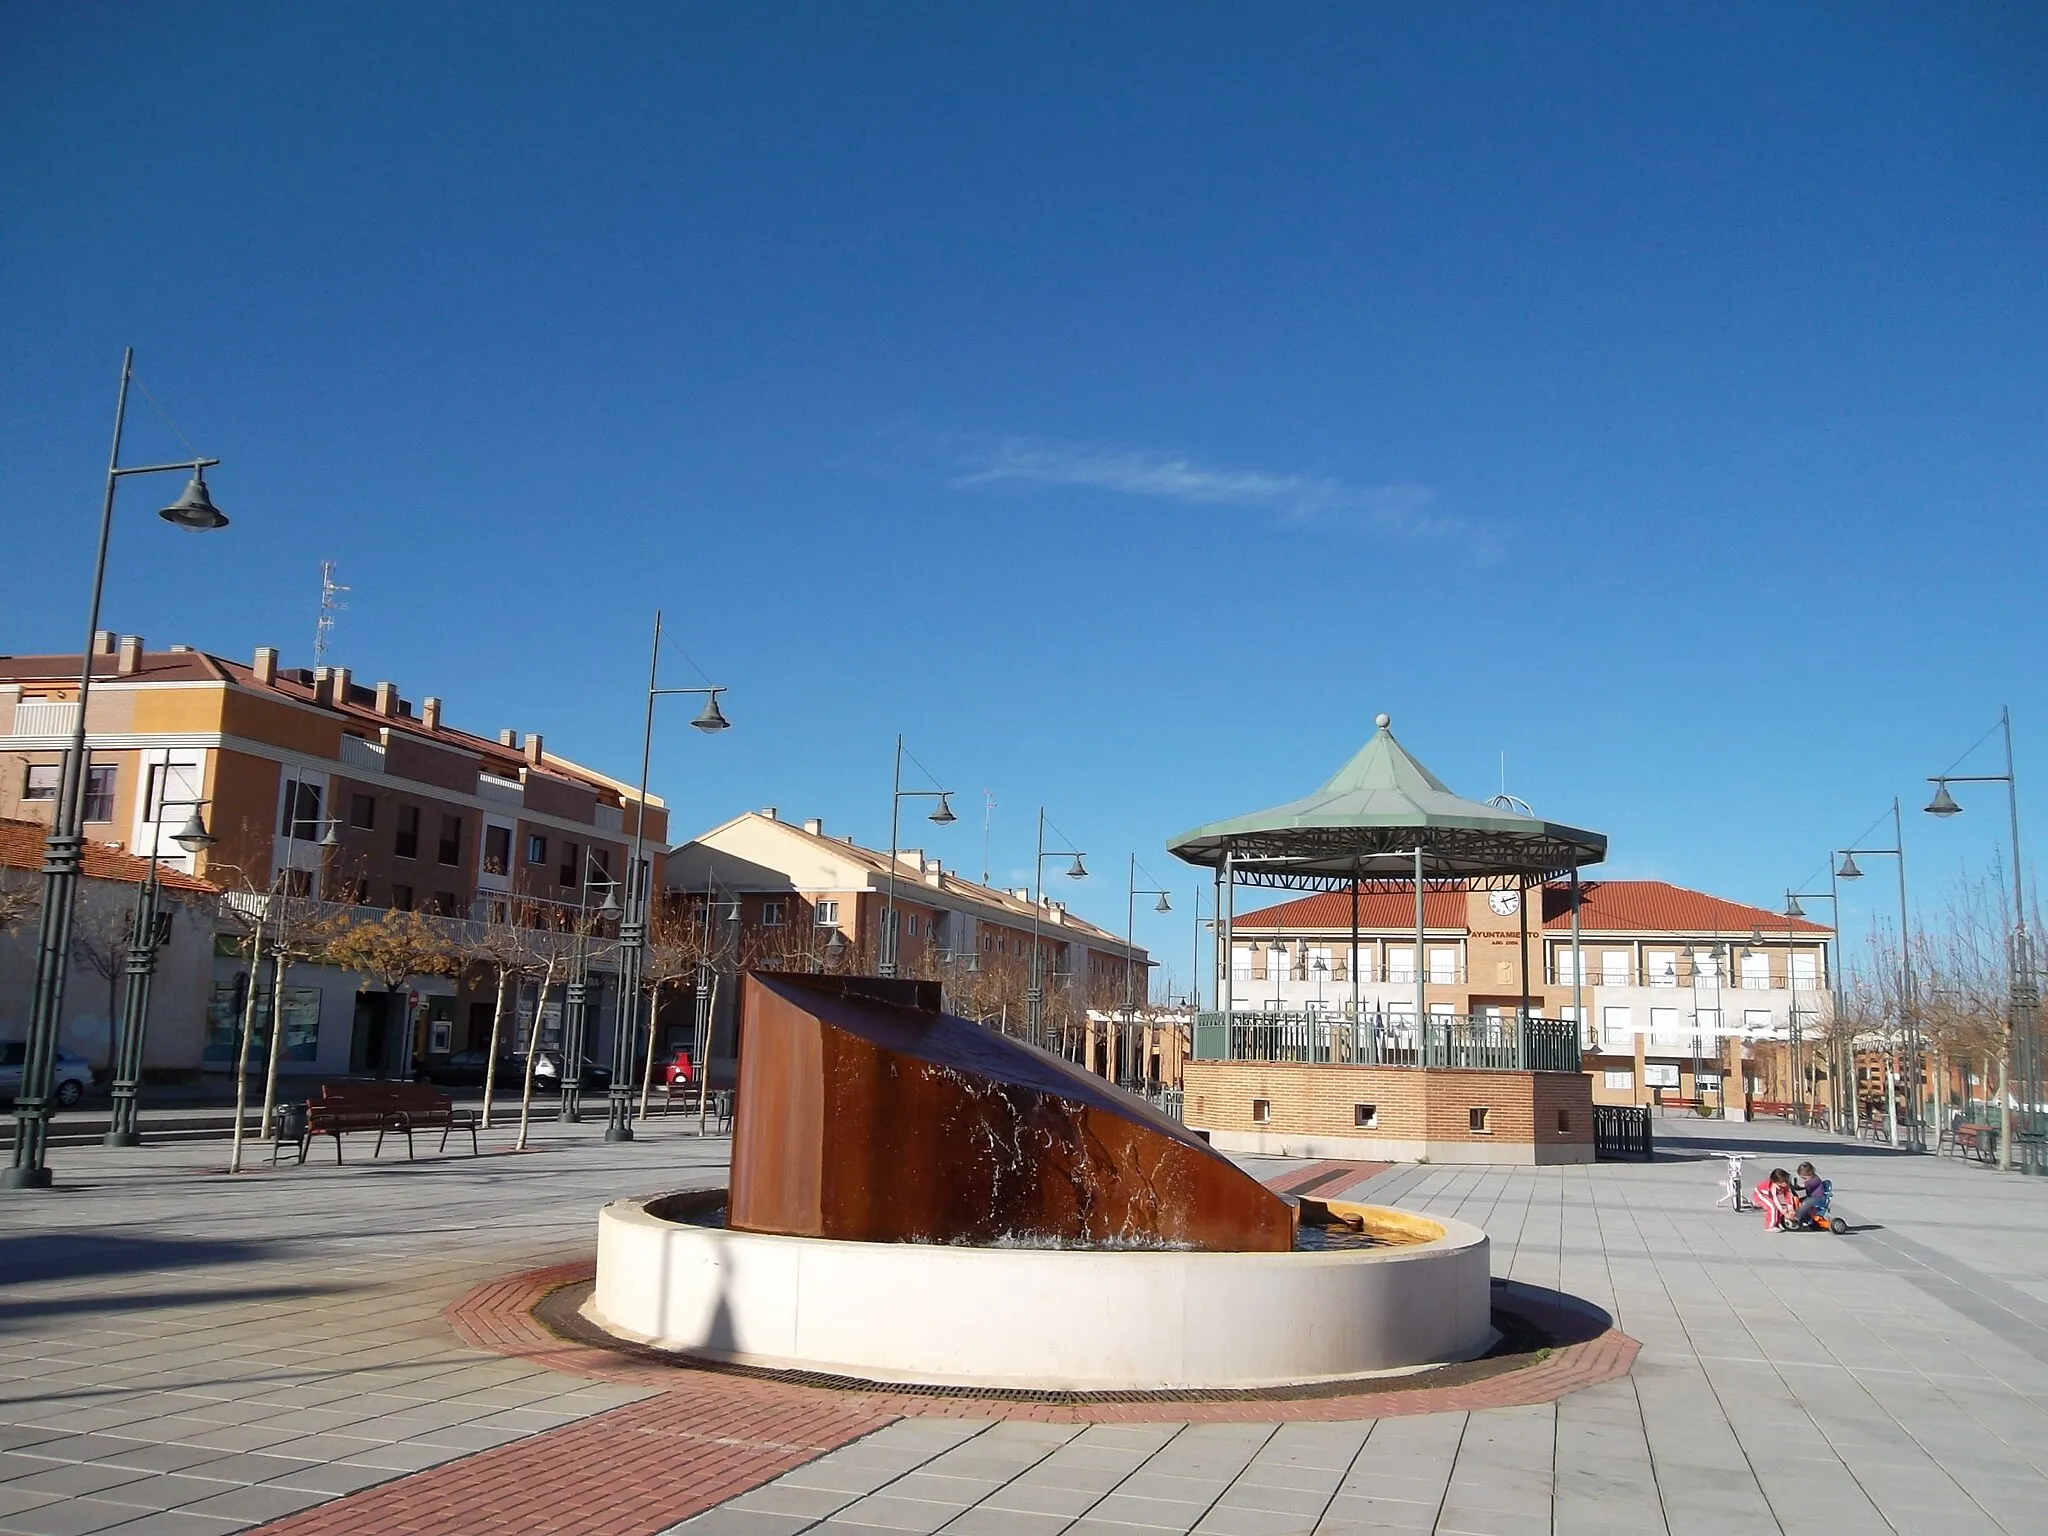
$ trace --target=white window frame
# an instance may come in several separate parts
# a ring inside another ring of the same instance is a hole
[[[785,903],[779,899],[763,900],[761,912],[761,926],[766,927],[782,927],[785,921]]]
[[[838,923],[838,903],[836,899],[822,899],[814,902],[813,915],[813,926],[818,927],[836,927]]]

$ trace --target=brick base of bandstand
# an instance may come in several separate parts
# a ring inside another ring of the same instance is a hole
[[[286,1517],[261,1529],[283,1536],[334,1536],[365,1532],[398,1536],[649,1536],[907,1415],[1073,1423],[1353,1420],[1541,1404],[1628,1373],[1638,1343],[1558,1296],[1496,1284],[1494,1303],[1525,1331],[1566,1342],[1518,1357],[1406,1378],[1296,1394],[1087,1394],[927,1392],[876,1384],[823,1385],[762,1373],[703,1367],[645,1350],[605,1346],[580,1329],[555,1330],[540,1316],[556,1293],[590,1284],[595,1264],[585,1261],[517,1274],[474,1288],[443,1313],[459,1337],[476,1348],[586,1378],[651,1389],[654,1395],[586,1419],[436,1466]],[[1361,1165],[1331,1162],[1298,1172],[1281,1185],[1287,1193],[1328,1182]]]

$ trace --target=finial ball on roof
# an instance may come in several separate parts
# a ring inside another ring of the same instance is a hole
[[[1385,729],[1389,727],[1391,723],[1390,716],[1385,713],[1380,713],[1375,716],[1375,724],[1378,728]]]

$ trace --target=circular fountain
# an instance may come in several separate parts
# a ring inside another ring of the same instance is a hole
[[[1105,1391],[1257,1389],[1342,1380],[1474,1358],[1492,1346],[1488,1238],[1476,1227],[1381,1207],[1302,1201],[1318,1232],[1297,1231],[1297,1212],[1181,1126],[1069,1063],[940,1012],[932,983],[749,974],[731,1191],[615,1201],[600,1213],[596,1282],[585,1315],[615,1337],[700,1358],[866,1380],[1005,1389]]]
[[[1218,1252],[1166,1249],[1097,1249],[848,1241],[736,1231],[694,1220],[714,1196],[618,1201],[602,1210],[591,1321],[623,1339],[711,1359],[870,1380],[1008,1388],[1086,1390],[1245,1389],[1339,1380],[1475,1357],[1492,1344],[1487,1236],[1473,1226],[1374,1207],[1341,1207],[1385,1241],[1320,1251]]]

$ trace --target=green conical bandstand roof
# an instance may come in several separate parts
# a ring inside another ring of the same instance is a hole
[[[1413,881],[1416,849],[1420,846],[1425,880],[1474,884],[1534,884],[1605,859],[1606,835],[1546,821],[1520,807],[1478,802],[1456,795],[1396,740],[1387,715],[1379,715],[1373,738],[1317,792],[1272,808],[1208,824],[1171,841],[1169,851],[1189,864],[1219,868],[1228,853],[1236,878],[1243,883],[1315,888],[1361,880]]]

